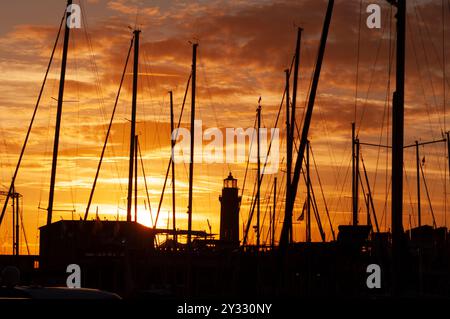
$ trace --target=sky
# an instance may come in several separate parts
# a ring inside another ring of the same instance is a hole
[[[297,27],[303,28],[301,46],[297,112],[297,125],[300,131],[327,3],[321,0],[274,1],[262,0],[157,1],[81,0],[81,29],[71,29],[70,35],[56,184],[53,220],[79,218],[84,214],[134,28],[141,29],[137,110],[137,130],[152,212],[148,205],[142,168],[139,163],[138,194],[138,221],[149,226],[156,212],[170,155],[170,115],[168,91],[173,90],[175,119],[179,117],[184,93],[191,68],[192,43],[198,43],[196,119],[202,120],[203,129],[254,128],[258,100],[261,96],[262,128],[274,128],[285,85],[285,69],[290,67],[294,53]],[[336,0],[309,135],[316,165],[311,168],[312,182],[327,240],[331,239],[330,223],[337,233],[338,225],[351,223],[351,123],[355,121],[360,142],[390,145],[391,125],[391,97],[395,87],[395,10],[385,0],[350,1]],[[42,82],[66,3],[54,0],[33,1],[17,0],[1,4],[0,37],[0,189],[7,191]],[[450,3],[444,0],[408,1],[407,14],[405,119],[405,144],[437,140],[449,129],[448,74]],[[62,47],[61,36],[16,183],[16,191],[23,195],[21,205],[24,226],[30,253],[38,253],[39,227],[45,224]],[[94,218],[97,210],[101,219],[126,219],[126,207],[133,57],[127,68],[110,138],[90,211],[90,218]],[[195,163],[194,171],[193,229],[208,230],[208,222],[214,234],[219,232],[220,205],[219,198],[225,177],[232,171],[243,196],[240,214],[241,228],[247,221],[256,178],[256,164],[251,163],[246,176],[246,163]],[[432,224],[432,212],[438,226],[447,226],[449,184],[445,144],[437,143],[419,148],[426,180],[422,179],[422,223]],[[382,230],[390,229],[390,155],[385,148],[362,145],[361,152],[373,194],[377,217]],[[284,209],[285,159],[285,108],[284,103],[277,126],[280,130],[278,173],[264,175],[262,185],[262,239],[268,239],[269,212],[273,204],[272,190],[275,176],[278,181],[277,221],[276,234],[278,238]],[[417,227],[417,212],[415,148],[405,149],[404,228]],[[184,230],[187,226],[188,163],[178,163],[176,167],[176,210],[178,227]],[[305,222],[299,219],[306,196],[305,184],[301,179],[294,214],[294,240],[305,240]],[[12,220],[9,210],[0,229],[0,253],[11,252]],[[157,227],[165,227],[172,209],[171,182],[169,178]],[[381,8],[381,29],[368,29],[366,7],[374,2]],[[190,101],[188,97],[180,126],[189,129]],[[366,222],[367,210],[361,190],[359,213],[361,224]],[[313,217],[313,241],[321,240]],[[251,230],[248,238],[253,242],[256,234]],[[249,146],[236,145],[248,151]]]

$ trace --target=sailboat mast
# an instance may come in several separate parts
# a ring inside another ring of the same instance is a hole
[[[257,216],[256,237],[256,245],[258,250],[259,250],[260,244],[260,188],[261,180],[260,176],[261,172],[260,167],[261,167],[260,156],[260,138],[261,116],[261,107],[260,103],[261,99],[260,97],[257,112]]]
[[[352,187],[353,191],[352,197],[353,203],[353,211],[352,222],[353,226],[358,226],[358,218],[359,196],[359,180],[360,176],[359,171],[359,159],[360,153],[359,149],[360,145],[356,133],[356,126],[354,121],[352,124],[352,164],[353,168],[352,179],[353,183]]]
[[[397,27],[397,35],[396,72],[396,90],[393,95],[392,128],[392,178],[391,201],[392,244],[393,262],[393,292],[397,293],[400,288],[401,284],[399,277],[402,273],[400,256],[402,248],[403,226],[402,220],[403,214],[403,157],[404,135],[404,89],[405,67],[405,42],[406,8],[406,0],[398,0],[392,3],[397,7],[396,21]]]
[[[298,187],[299,180],[302,167],[308,134],[311,121],[320,74],[323,58],[325,51],[326,43],[334,4],[334,0],[329,0],[321,37],[317,59],[310,91],[309,99],[304,121],[298,154],[294,169],[294,174],[291,181],[291,189],[289,201],[286,204],[287,208],[285,214],[283,226],[280,237],[280,247],[282,248],[287,247],[291,224],[293,210]]]
[[[16,198],[15,215],[16,213],[15,220],[15,237],[16,235],[15,242],[15,249],[16,247],[15,255],[19,255],[20,253],[20,208],[19,203],[20,205],[20,194],[16,193]]]
[[[307,192],[307,216],[306,227],[307,225],[306,232],[306,242],[309,243],[311,242],[311,188],[310,167],[310,144],[309,140],[307,140],[306,151],[306,162]]]
[[[193,176],[194,160],[195,122],[195,106],[196,84],[196,68],[197,50],[198,44],[194,42],[193,46],[192,65],[192,76],[191,99],[191,107],[190,140],[190,154],[189,177],[189,188],[188,211],[188,227],[187,242],[188,250],[190,250],[191,242],[192,220],[192,202],[193,196],[192,192],[193,188]]]
[[[132,100],[132,113],[131,124],[130,141],[129,164],[128,188],[127,205],[127,221],[129,222],[132,220],[131,215],[132,206],[133,182],[134,166],[135,140],[136,114],[137,91],[138,81],[138,72],[139,44],[139,40],[140,30],[134,30],[134,52],[133,75]]]
[[[12,205],[12,234],[13,242],[12,240],[13,255],[16,255],[16,227],[15,229],[16,221],[16,196],[13,195],[12,198],[11,207]],[[12,190],[14,195],[14,187]]]
[[[48,202],[47,215],[47,225],[51,224],[52,220],[53,205],[54,199],[54,195],[56,176],[57,161],[59,144],[60,127],[61,123],[62,109],[64,93],[65,76],[66,70],[67,59],[70,30],[69,25],[68,27],[67,22],[70,16],[71,12],[66,12],[66,20],[64,36],[62,57],[60,77],[58,98],[56,119],[53,152],[52,165],[50,183],[49,198]],[[67,0],[67,8],[72,4],[72,0]]]
[[[449,131],[447,132],[446,132],[447,148],[448,165],[449,178],[450,180],[450,131]]]
[[[272,249],[274,248],[275,244],[275,218],[276,212],[277,194],[277,177],[274,177],[274,190],[273,188],[274,196],[273,211],[271,221],[272,219],[271,226],[272,224],[271,233],[271,245]]]
[[[174,154],[175,140],[171,138],[171,151],[172,159],[171,163],[172,179],[172,213],[173,235],[173,239],[175,243],[177,242],[176,225],[176,204],[175,189],[176,191],[175,184],[175,165],[173,160]],[[174,131],[174,121],[173,100],[173,92],[169,90],[170,102],[170,115],[171,135]]]
[[[293,142],[296,123],[296,112],[297,96],[298,78],[299,70],[300,54],[301,36],[303,29],[299,27],[298,29],[295,55],[294,66],[293,88],[292,91],[292,108],[290,128],[290,137],[292,144]],[[293,145],[291,145],[291,156],[290,160],[292,163],[292,149]],[[289,176],[289,180],[292,178]]]
[[[286,174],[286,203],[290,202],[291,196],[292,158],[295,127],[296,124],[295,115],[297,96],[298,78],[300,55],[300,48],[302,28],[298,28],[294,64],[293,84],[292,95],[292,106],[290,105],[289,92],[289,76],[290,78],[289,70],[286,70],[286,126],[287,132],[286,141],[286,161],[287,165]],[[286,216],[285,224],[286,222],[289,233],[289,241],[292,241],[292,216],[291,214],[288,221]],[[289,110],[289,109],[292,107],[291,116]],[[286,214],[288,206],[285,206]]]
[[[289,69],[285,69],[286,79],[286,120],[286,204],[289,200],[290,196],[290,190],[292,170],[292,159],[293,141],[291,133],[290,124],[290,106],[291,108],[290,101],[290,73]],[[292,239],[292,226],[290,229],[290,239]],[[292,223],[292,217],[291,220]],[[287,205],[285,208],[286,209]]]
[[[358,184],[356,173],[355,156],[356,158],[355,151],[355,122],[352,122],[352,222],[353,226],[357,226],[357,208],[358,206],[356,192],[357,194],[356,188]]]
[[[138,220],[138,214],[137,216],[138,208],[138,202],[137,191],[138,185],[137,187],[138,177],[138,135],[135,135],[135,139],[134,156],[134,205],[135,209],[134,213],[135,215],[134,219],[136,223]]]
[[[419,145],[418,141],[415,141],[416,153],[416,174],[417,192],[417,196],[418,222],[418,226],[421,227],[421,201],[420,182],[420,172]]]

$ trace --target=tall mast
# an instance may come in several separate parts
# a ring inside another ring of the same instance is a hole
[[[366,202],[366,208],[367,212],[366,221],[367,225],[370,226],[370,229],[373,229],[370,214],[370,205],[371,197],[370,192],[367,192],[366,196],[365,194]]]
[[[58,98],[55,130],[53,150],[53,154],[51,174],[49,196],[47,212],[47,225],[51,224],[52,220],[53,205],[54,199],[54,195],[56,176],[57,160],[58,154],[59,140],[62,110],[64,91],[65,78],[67,59],[68,48],[70,29],[67,24],[67,22],[70,16],[71,12],[66,12],[66,22],[65,27],[63,47],[61,67],[60,77]],[[67,0],[67,8],[72,4],[72,0]]]
[[[447,169],[448,175],[449,181],[450,179],[450,131],[448,131],[446,132],[447,148],[448,166],[448,171]],[[446,226],[447,228],[447,210],[445,210],[444,217],[445,228]],[[445,195],[445,199],[447,198],[447,194],[443,194]]]
[[[300,60],[300,42],[302,37],[302,33],[303,29],[298,27],[297,32],[297,43],[295,47],[294,73],[294,83],[292,89],[292,106],[291,127],[291,138],[294,138],[295,126],[295,110],[297,106],[297,93],[298,79],[298,75]]]
[[[334,4],[334,0],[329,0],[321,37],[316,65],[311,86],[310,94],[301,136],[299,149],[294,170],[294,174],[291,183],[291,189],[289,201],[286,203],[287,207],[284,218],[283,228],[282,229],[280,239],[280,247],[284,248],[288,243],[288,239],[290,230],[294,205],[303,161],[310,124],[312,116],[320,74],[328,33],[330,23]]]
[[[12,210],[12,243],[13,255],[15,255],[15,249],[16,245],[15,236],[15,200],[15,196],[12,196],[11,204]],[[14,193],[14,188],[12,190]]]
[[[355,189],[356,189],[358,181],[355,172],[356,171],[355,166],[355,122],[352,122],[352,222],[353,226],[357,225],[357,202],[355,193],[356,193]]]
[[[306,238],[306,242],[309,243],[311,242],[311,188],[310,167],[310,144],[309,140],[307,140],[306,153],[306,161],[307,189],[307,219],[306,226],[307,224],[306,234],[307,234]]]
[[[286,203],[290,202],[291,194],[291,184],[292,162],[292,158],[294,135],[295,127],[296,123],[295,119],[295,115],[297,96],[298,77],[300,56],[300,50],[301,36],[302,28],[298,28],[294,63],[294,68],[292,98],[292,106],[290,104],[289,93],[289,70],[286,70],[286,126],[287,130],[286,143],[286,161],[287,165],[286,180]],[[293,240],[292,239],[292,214],[289,219],[290,220],[285,220],[289,233],[289,241]],[[292,112],[289,116],[289,109],[292,107]],[[286,205],[285,207],[286,213],[288,205]]]
[[[299,27],[298,29],[295,55],[294,68],[293,88],[292,97],[292,110],[290,128],[290,135],[291,143],[293,143],[295,129],[296,123],[296,115],[295,117],[296,109],[297,98],[298,76],[299,71],[300,53],[301,35],[303,29]],[[290,161],[292,162],[292,148],[293,146],[291,144],[291,157]],[[289,176],[289,179],[291,179],[291,176]]]
[[[392,178],[391,201],[391,207],[393,270],[393,290],[394,294],[398,293],[401,286],[401,281],[399,277],[403,271],[401,268],[401,256],[403,232],[403,224],[402,220],[403,214],[403,157],[404,135],[404,88],[405,66],[405,41],[406,7],[406,0],[398,0],[390,2],[397,7],[397,12],[396,16],[397,22],[397,46],[396,61],[396,90],[393,95],[392,128]]]
[[[447,148],[448,165],[449,180],[450,178],[450,131],[446,132]]]
[[[129,163],[128,190],[127,203],[127,220],[129,223],[132,219],[131,210],[132,212],[133,177],[133,173],[135,146],[136,148],[135,141],[136,113],[137,92],[138,82],[139,44],[139,40],[140,30],[134,30],[134,52],[133,75],[132,102],[132,112],[131,125],[130,140]]]
[[[271,225],[272,223],[271,236],[271,245],[272,249],[274,248],[275,244],[275,218],[276,212],[277,194],[277,177],[274,177],[274,198],[273,209],[272,220]]]
[[[353,204],[352,217],[352,222],[353,226],[358,226],[358,217],[359,195],[359,140],[356,135],[355,123],[353,121],[352,126],[352,169],[353,167],[352,176],[352,192],[353,190],[352,197]]]
[[[18,202],[18,197],[16,197],[16,193],[14,192],[14,188],[12,189],[13,193],[11,205],[12,207],[12,228],[13,248],[13,255],[18,255],[18,253],[16,253],[18,245],[17,246],[18,240],[19,239],[15,236],[18,234],[18,229],[16,229],[16,225],[18,225],[18,218],[16,218],[16,216],[18,217],[18,205],[16,205],[17,200]]]
[[[198,44],[194,42],[193,46],[192,65],[192,76],[191,99],[191,107],[190,140],[190,154],[189,177],[189,189],[188,212],[188,226],[187,243],[188,249],[190,249],[191,243],[192,219],[192,201],[193,179],[194,157],[195,118],[195,105],[196,83],[196,68],[197,50]]]
[[[138,209],[138,205],[137,201],[138,199],[137,194],[138,170],[138,135],[135,135],[135,139],[134,156],[134,197],[135,217],[134,219],[136,223],[138,221],[138,217],[137,213]]]
[[[290,192],[292,163],[292,159],[293,141],[290,128],[290,118],[291,120],[290,111],[290,85],[289,81],[290,75],[289,69],[285,69],[286,79],[286,136],[286,204],[289,200],[290,196]],[[290,231],[289,236],[292,240],[292,227],[289,228]],[[292,217],[290,223],[292,223]],[[285,210],[287,207],[285,205]]]
[[[19,255],[20,253],[20,223],[20,210],[19,212],[20,206],[19,208],[20,200],[20,196],[17,192],[16,194],[16,198],[15,215],[16,213],[15,220],[16,224],[15,225],[15,237],[16,235],[15,241],[16,255]]]
[[[298,80],[299,69],[300,55],[301,36],[303,29],[298,26],[297,33],[296,49],[295,53],[294,68],[293,91],[292,96],[292,111],[291,116],[290,131],[289,135],[290,141],[289,148],[290,146],[290,166],[289,171],[290,169],[289,180],[289,201],[291,196],[291,182],[292,160],[292,156],[295,132],[296,124],[296,112]],[[289,224],[289,241],[292,242],[293,238],[292,215],[291,213]]]
[[[420,169],[419,150],[419,145],[418,141],[415,141],[416,151],[416,177],[417,187],[417,191],[418,219],[418,225],[420,228],[421,224],[421,201],[420,182]]]
[[[175,142],[175,140],[171,138],[171,151],[172,159],[171,163],[172,177],[172,211],[173,217],[172,215],[173,233],[173,239],[175,243],[177,242],[176,225],[176,207],[175,186],[175,166],[173,161]],[[173,92],[169,90],[170,102],[170,115],[171,135],[174,131],[174,122],[173,101]]]
[[[261,116],[261,103],[260,105],[261,98],[259,98],[258,106],[257,111],[257,196],[257,216],[256,237],[256,245],[258,250],[259,250],[260,244],[260,186],[261,180],[260,175],[261,173],[260,168],[261,164],[260,159],[260,138]]]

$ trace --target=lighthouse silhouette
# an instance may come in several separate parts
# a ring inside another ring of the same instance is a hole
[[[241,198],[238,194],[239,189],[237,186],[237,179],[233,178],[231,171],[228,176],[224,181],[222,190],[222,194],[219,198],[221,205],[220,228],[220,239],[223,243],[225,245],[229,247],[239,247],[239,210]]]

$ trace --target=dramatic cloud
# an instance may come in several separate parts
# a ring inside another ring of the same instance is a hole
[[[327,1],[261,0],[166,1],[82,0],[82,28],[71,30],[62,123],[56,206],[76,210],[76,214],[83,213],[106,133],[134,28],[141,29],[139,68],[138,121],[137,127],[153,211],[160,197],[170,154],[169,89],[174,92],[175,121],[178,121],[186,85],[191,69],[192,42],[198,42],[197,97],[197,118],[202,119],[204,127],[254,127],[258,98],[262,98],[263,127],[274,127],[285,85],[284,70],[290,67],[294,52],[297,27],[303,27],[302,37],[297,112],[297,124],[300,130],[318,47]],[[365,23],[367,2],[338,0],[335,4],[310,133],[310,138],[335,227],[350,220],[350,182],[351,122],[355,121],[361,142],[390,144],[392,110],[391,99],[395,86],[395,10],[385,1],[374,1],[381,6],[381,29],[368,29]],[[47,1],[30,4],[25,12],[22,0],[4,4],[6,16],[0,23],[0,99],[1,169],[2,187],[8,185],[27,129],[64,10],[64,4]],[[450,120],[444,118],[443,85],[450,92],[448,79],[443,80],[443,56],[449,56],[448,45],[443,49],[441,2],[417,1],[408,2],[405,116],[405,141],[440,139]],[[16,186],[24,196],[27,229],[35,239],[36,227],[44,222],[45,216],[37,207],[46,205],[61,59],[61,35]],[[123,217],[126,194],[133,52],[131,53],[93,205],[107,218]],[[246,222],[255,179],[255,165],[250,165],[246,187],[242,185],[246,164],[229,164],[195,165],[194,228],[207,229],[207,218],[213,223],[213,233],[218,231],[219,196],[222,180],[231,169],[243,191],[241,222]],[[390,177],[386,169],[391,160],[384,149],[362,147],[364,160],[375,192],[376,209],[388,229],[389,207],[385,202]],[[443,168],[446,162],[444,145],[438,144],[420,149],[427,159],[427,174],[439,222],[444,219]],[[177,164],[177,206],[181,227],[184,227],[187,202],[187,170],[185,165]],[[281,132],[279,181],[285,173],[284,108],[283,104],[278,124]],[[142,223],[150,223],[144,184],[142,176],[139,180],[139,197]],[[268,201],[274,176],[265,176],[263,184],[265,205]],[[181,125],[188,128],[191,98],[188,94]],[[301,182],[295,214],[298,218],[305,197],[304,186]],[[162,227],[166,224],[166,212],[171,210],[170,195],[165,194]],[[407,175],[414,174],[410,164],[415,154],[405,153]],[[406,184],[405,201],[409,201],[408,193],[414,193],[413,185]],[[302,224],[295,232],[297,240],[303,239]],[[450,34],[447,15],[444,32]],[[277,209],[282,213],[284,203],[280,201]],[[61,213],[61,218],[72,218],[66,213]]]

